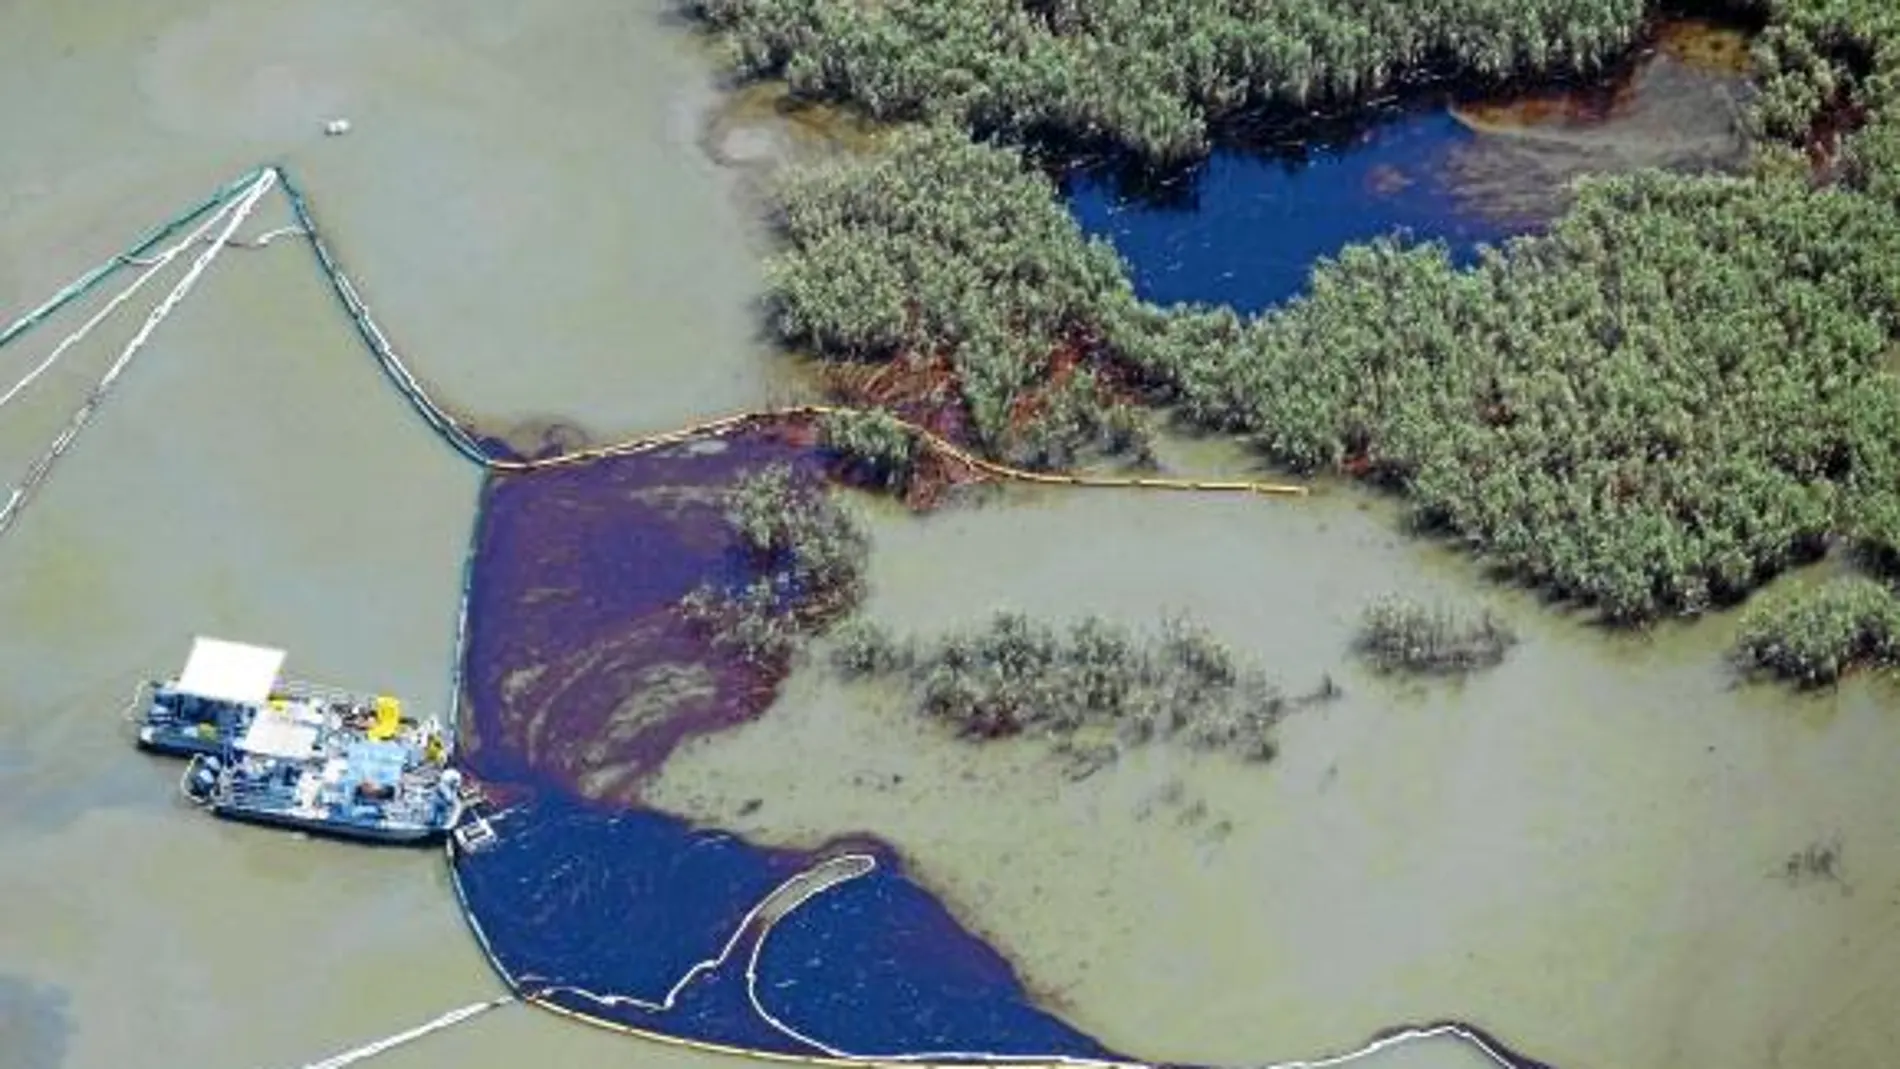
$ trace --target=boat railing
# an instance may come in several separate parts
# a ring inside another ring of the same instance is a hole
[[[281,681],[272,689],[272,697],[276,697],[356,704],[370,704],[376,696],[359,691],[301,680],[290,679]]]
[[[243,779],[227,775],[222,782],[222,793],[229,802],[253,803],[266,801],[283,802],[294,802],[294,793],[280,784]]]

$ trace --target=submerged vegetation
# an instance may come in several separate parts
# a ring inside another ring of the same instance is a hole
[[[1749,107],[1758,165],[1742,179],[1645,173],[1588,181],[1548,235],[1517,240],[1461,270],[1442,246],[1379,239],[1316,265],[1309,294],[1254,319],[1207,307],[1158,308],[1138,300],[1113,249],[1080,233],[1047,177],[1008,141],[1115,139],[1154,158],[1201,151],[1218,119],[1275,101],[1351,100],[1400,78],[1447,69],[1486,77],[1594,68],[1633,39],[1644,11],[1634,0],[1404,3],[1024,2],[861,4],[840,0],[704,0],[698,10],[734,44],[743,70],[917,123],[877,154],[800,171],[780,191],[783,250],[770,272],[776,323],[785,340],[837,360],[949,359],[982,450],[1060,460],[1049,440],[1067,433],[1113,442],[1127,400],[1159,401],[1201,427],[1244,434],[1281,465],[1357,475],[1409,498],[1418,528],[1457,541],[1502,573],[1628,624],[1733,602],[1841,536],[1891,550],[1900,544],[1900,391],[1892,370],[1900,315],[1900,119],[1900,7],[1866,0],[1769,0],[1732,6],[1767,21],[1753,55],[1761,90]],[[1036,425],[1050,389],[1077,379],[1086,417]]]
[[[1734,653],[1744,670],[1771,674],[1809,686],[1829,685],[1854,667],[1867,664],[1893,664],[1900,660],[1900,604],[1886,585],[1869,577],[1841,578],[1792,592],[1763,597],[1744,614]]]
[[[738,537],[750,582],[733,591],[704,584],[686,597],[681,609],[726,643],[761,661],[782,658],[790,654],[800,636],[822,630],[852,608],[861,597],[869,543],[861,527],[835,496],[815,481],[801,481],[788,465],[775,464],[742,476],[726,494],[725,519]]]
[[[1279,687],[1202,627],[1170,618],[1154,634],[1138,634],[1092,616],[1063,629],[1011,612],[999,612],[981,627],[953,633],[929,642],[900,638],[873,624],[856,620],[839,630],[832,653],[833,668],[848,678],[897,677],[907,684],[920,712],[947,723],[965,735],[985,739],[1029,734],[1067,742],[1088,734],[1111,737],[1123,746],[1174,738],[1197,748],[1230,752],[1255,761],[1274,756],[1273,727],[1299,702],[1335,696],[1331,681],[1312,697],[1289,700]]]
[[[1843,866],[1843,847],[1839,835],[1823,840],[1816,840],[1785,858],[1780,867],[1771,875],[1792,888],[1814,883],[1828,883],[1833,885],[1843,894],[1851,893],[1852,887],[1845,878]]]
[[[1475,613],[1447,605],[1427,605],[1397,596],[1385,596],[1371,603],[1363,614],[1354,645],[1357,652],[1382,671],[1427,674],[1458,674],[1500,665],[1518,639],[1510,626],[1488,608]]]

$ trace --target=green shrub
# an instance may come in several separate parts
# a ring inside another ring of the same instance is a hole
[[[901,641],[886,630],[866,621],[853,620],[840,627],[833,636],[831,664],[845,678],[878,677],[909,671],[917,656],[908,642]]]
[[[1900,603],[1886,585],[1864,577],[1851,577],[1759,599],[1745,611],[1735,649],[1736,660],[1747,670],[1768,673],[1811,687],[1831,683],[1857,664],[1893,663],[1900,658]]]
[[[776,574],[810,603],[852,602],[858,595],[869,547],[868,537],[837,497],[818,485],[798,485],[789,465],[776,464],[741,477],[727,496],[726,518],[750,552],[755,565],[769,574]]]
[[[711,632],[720,644],[736,647],[754,659],[770,662],[789,656],[804,635],[822,630],[851,608],[860,599],[870,540],[849,511],[819,483],[800,481],[788,465],[776,464],[742,475],[726,493],[724,516],[747,554],[754,578],[737,593],[723,592],[707,583],[688,594],[680,606],[686,617]]]
[[[1273,757],[1272,727],[1295,705],[1258,669],[1242,663],[1226,645],[1201,627],[1179,620],[1167,620],[1156,633],[1142,635],[1091,616],[1062,629],[1012,612],[998,612],[983,627],[954,632],[927,643],[898,639],[871,624],[854,624],[840,631],[832,656],[833,667],[846,677],[899,677],[907,681],[919,711],[979,739],[1031,734],[1064,740],[1093,729],[1112,731],[1127,745],[1174,737],[1196,748],[1230,752],[1255,761]]]
[[[1250,436],[1273,461],[1304,470],[1345,469],[1409,497],[1417,521],[1528,584],[1631,623],[1732,602],[1844,534],[1893,552],[1900,534],[1900,387],[1891,370],[1900,314],[1900,6],[1876,0],[1765,0],[1768,27],[1757,48],[1764,86],[1751,114],[1759,135],[1797,141],[1821,115],[1871,117],[1843,146],[1842,183],[1817,188],[1803,166],[1736,179],[1645,173],[1587,182],[1549,235],[1512,242],[1461,271],[1442,246],[1382,240],[1350,247],[1316,266],[1307,295],[1252,320],[1223,309],[1150,307],[1137,300],[1112,248],[1082,235],[1047,179],[1014,150],[971,133],[1102,135],[1163,157],[1204,148],[1211,119],[1262,101],[1349,100],[1444,58],[1481,73],[1593,67],[1627,41],[1644,8],[1634,0],[1298,0],[915,0],[701,0],[696,9],[735,44],[743,67],[895,117],[929,119],[877,155],[794,173],[779,195],[785,247],[769,274],[776,325],[787,342],[832,358],[883,360],[898,352],[949,356],[984,453],[1057,466],[1107,439],[1140,453],[1140,422],[1091,388],[1105,368],[1132,375],[1195,424]],[[1045,399],[1054,351],[1086,350],[1084,386]],[[1026,426],[1011,418],[1028,399],[1048,401]]]
[[[900,353],[950,357],[981,449],[999,458],[1018,448],[1009,414],[1028,389],[1041,385],[1057,349],[1076,343],[1098,317],[1099,306],[1134,300],[1117,256],[1105,242],[1085,239],[1046,178],[1011,152],[978,145],[953,128],[921,127],[905,131],[874,157],[830,162],[791,171],[778,192],[778,222],[784,249],[768,263],[769,304],[775,329],[787,343],[825,358],[858,362],[888,360]],[[1055,409],[1078,433],[1109,447],[1141,445],[1132,414],[1118,414],[1092,390],[1077,389],[1062,397]]]
[[[900,494],[909,486],[919,454],[919,444],[914,433],[905,423],[884,411],[872,409],[848,409],[826,412],[818,421],[820,444],[838,454],[855,476],[873,487]]]
[[[1020,363],[965,377],[973,411],[1001,415],[1038,381],[1032,357],[1076,329],[1098,337],[1102,358],[1131,369],[1200,425],[1249,435],[1276,462],[1307,470],[1347,466],[1410,497],[1417,519],[1535,587],[1598,606],[1609,620],[1638,621],[1737,599],[1776,572],[1810,559],[1828,536],[1845,532],[1889,543],[1898,531],[1900,387],[1887,367],[1900,312],[1900,216],[1892,205],[1846,189],[1811,190],[1802,181],[1637,175],[1584,183],[1573,210],[1545,237],[1519,240],[1460,271],[1441,245],[1380,241],[1350,248],[1316,266],[1309,293],[1252,321],[1225,310],[1148,308],[1100,278],[1040,314],[1010,313],[1024,327]],[[930,132],[905,143],[900,181],[885,161],[835,166],[836,186],[875,203],[935,203],[933,176],[966,172],[1008,187],[993,198],[1061,211],[1044,183],[1005,151]],[[995,332],[1002,301],[981,302],[920,280],[991,277],[965,250],[984,245],[946,208],[927,235],[905,238],[897,258],[934,345]],[[830,216],[834,231],[812,223],[780,265],[780,281],[830,274],[802,249],[891,242],[910,224]],[[1097,255],[1071,226],[1053,226],[1011,254],[1020,272],[1054,276]],[[1071,458],[1059,443],[1100,429],[1054,405],[1048,418],[1014,443],[1029,459],[1059,463]],[[847,305],[799,304],[819,332],[847,339],[860,319]],[[970,164],[972,154],[1000,158],[994,168]]]

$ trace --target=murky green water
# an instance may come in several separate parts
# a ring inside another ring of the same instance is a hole
[[[910,715],[894,695],[836,684],[809,666],[765,721],[694,747],[670,764],[654,800],[775,840],[809,842],[842,828],[873,831],[903,845],[964,918],[1013,953],[1033,983],[1109,1044],[1156,1057],[1224,1063],[1295,1058],[1347,1045],[1392,1022],[1463,1014],[1560,1066],[1827,1065],[1874,1057],[1896,1038],[1880,997],[1900,961],[1900,863],[1890,845],[1900,793],[1888,761],[1900,739],[1890,690],[1864,684],[1812,700],[1732,687],[1717,658],[1732,622],[1721,619],[1644,638],[1607,639],[1537,608],[1529,598],[1487,592],[1469,567],[1446,552],[1400,539],[1386,507],[1340,492],[1305,503],[1069,491],[1028,497],[1009,507],[916,520],[879,511],[869,616],[925,633],[978,620],[999,605],[1057,617],[1093,612],[1137,622],[1185,608],[1300,690],[1329,670],[1348,692],[1342,701],[1298,714],[1282,728],[1283,755],[1268,768],[1152,747],[1078,783],[1042,742],[969,745]],[[1494,596],[1526,637],[1505,667],[1461,684],[1394,684],[1359,671],[1344,655],[1357,607],[1382,590]],[[1850,890],[1770,879],[1788,853],[1838,835],[1848,857]]]
[[[1009,605],[1056,616],[1095,610],[1135,622],[1187,608],[1300,687],[1330,669],[1349,696],[1286,725],[1282,760],[1263,770],[1156,749],[1071,783],[1036,742],[975,750],[896,713],[890,700],[801,671],[767,719],[682,754],[656,791],[681,809],[786,840],[863,827],[902,842],[969,923],[992,934],[1077,1022],[1115,1045],[1155,1056],[1256,1062],[1338,1048],[1402,1017],[1470,1016],[1566,1067],[1878,1065],[1897,1043],[1888,996],[1900,967],[1892,695],[1865,684],[1814,700],[1731,690],[1713,660],[1727,623],[1610,642],[1506,597],[1528,641],[1504,669],[1460,687],[1405,688],[1362,677],[1342,653],[1361,600],[1385,588],[1475,590],[1467,566],[1399,537],[1381,505],[1073,493],[1011,495],[1006,505],[923,520],[880,514],[871,616],[929,630]],[[0,1043],[0,1067],[56,1050],[64,1067],[295,1065],[495,992],[431,856],[350,849],[208,821],[175,799],[176,765],[133,756],[110,720],[139,674],[174,668],[195,632],[284,644],[299,675],[389,687],[424,708],[445,704],[455,593],[477,474],[427,434],[362,354],[300,247],[230,252],[155,339],[0,554],[0,996],[44,992],[0,1022],[33,1021],[34,1047]],[[20,309],[225,179],[265,158],[290,164],[397,344],[454,405],[498,423],[558,415],[604,436],[745,406],[781,387],[751,333],[757,242],[723,175],[695,149],[707,74],[652,2],[503,5],[154,1],[101,9],[38,0],[0,7],[0,120],[17,150],[0,154],[0,307]],[[714,1063],[511,1008],[382,1058],[389,1066]],[[31,400],[0,415],[0,456],[9,482],[134,327],[98,334]],[[1790,850],[1838,834],[1852,893],[1767,879]],[[1470,1050],[1421,1044],[1362,1064],[1421,1069],[1479,1064]],[[57,339],[57,324],[0,359],[10,373]],[[341,114],[354,132],[325,139],[321,123]],[[275,203],[250,231],[284,221]]]

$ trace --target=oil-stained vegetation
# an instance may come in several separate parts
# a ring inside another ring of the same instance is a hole
[[[1140,440],[1133,401],[1163,402],[1193,424],[1248,436],[1277,464],[1358,476],[1406,497],[1418,528],[1458,542],[1500,572],[1628,624],[1738,601],[1775,575],[1845,541],[1890,554],[1900,543],[1900,391],[1892,373],[1900,295],[1900,7],[1866,0],[1779,0],[1731,5],[1729,12],[1764,22],[1751,56],[1760,90],[1748,108],[1756,166],[1740,179],[1648,172],[1587,182],[1548,235],[1518,240],[1459,270],[1442,246],[1382,240],[1348,248],[1315,268],[1307,294],[1254,319],[1219,308],[1150,306],[1137,299],[1113,250],[1080,234],[1035,158],[1039,146],[1110,141],[1157,161],[1202,153],[1227,119],[1282,104],[1352,103],[1405,80],[1441,74],[1480,80],[1595,70],[1639,38],[1646,11],[1633,0],[1248,3],[1244,0],[862,4],[845,0],[704,0],[695,9],[730,42],[740,69],[889,118],[924,120],[876,154],[802,170],[781,188],[782,249],[770,276],[777,325],[785,340],[838,360],[948,359],[980,449],[1021,460],[1065,461],[1052,437],[1115,449]],[[1768,656],[1763,667],[1805,675],[1798,662]],[[1060,435],[1037,416],[1062,411]]]

